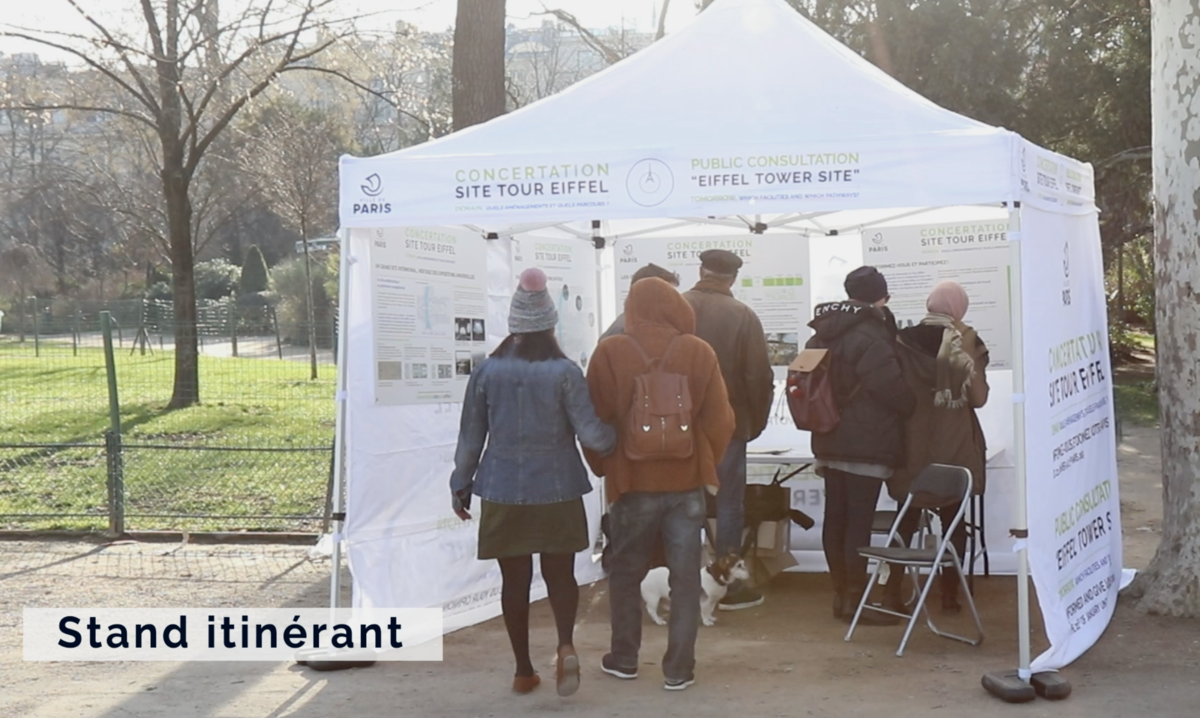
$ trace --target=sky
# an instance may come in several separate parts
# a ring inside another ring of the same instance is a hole
[[[545,17],[537,14],[548,8],[560,9],[572,13],[585,27],[596,29],[617,26],[653,32],[656,8],[661,8],[662,0],[507,0],[508,22],[520,27],[539,26]],[[372,16],[362,24],[386,27],[398,20],[410,22],[425,30],[436,31],[450,29],[454,23],[457,0],[337,0],[338,11],[350,15],[361,13]],[[65,0],[38,0],[34,2],[0,0],[4,8],[0,15],[0,28],[10,25],[69,31],[78,31],[82,25]],[[111,19],[137,5],[136,0],[79,0],[79,4],[97,17]],[[695,0],[671,0],[668,13],[667,32],[678,30],[695,16]],[[9,53],[34,51],[51,60],[50,53],[29,44],[0,37],[0,52]]]

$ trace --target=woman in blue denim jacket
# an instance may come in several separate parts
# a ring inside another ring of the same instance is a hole
[[[579,687],[579,660],[573,647],[573,632],[578,602],[578,588],[574,575],[574,555],[590,545],[582,496],[593,490],[576,445],[576,437],[586,448],[608,455],[616,444],[615,429],[597,419],[582,370],[564,355],[553,336],[558,314],[546,289],[546,275],[534,267],[523,272],[510,309],[508,338],[472,373],[465,395],[451,485],[453,509],[462,520],[470,520],[468,510],[472,493],[481,497],[478,559],[498,559],[502,575],[501,607],[517,664],[512,690],[528,694],[540,683],[529,655],[528,620],[533,553],[538,553],[558,633],[556,683],[559,696],[572,695]]]

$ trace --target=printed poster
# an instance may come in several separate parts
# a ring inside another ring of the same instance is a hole
[[[971,301],[965,320],[988,346],[990,357],[989,369],[1010,369],[1012,360],[1008,303],[1009,246],[1007,242],[1008,219],[993,219],[952,223],[872,228],[864,231],[862,238],[864,263],[876,267],[886,276],[891,297],[889,305],[901,328],[919,323],[926,314],[926,300],[933,287],[943,280],[958,281],[966,290]]]
[[[643,266],[652,263],[678,273],[680,280],[680,291],[688,291],[699,279],[700,254],[709,249],[725,249],[741,257],[744,263],[732,290],[734,296],[755,311],[763,326],[772,363],[780,377],[797,354],[801,330],[812,315],[809,298],[808,245],[806,236],[792,234],[753,235],[730,237],[678,238],[639,238],[615,241],[617,296],[618,308],[623,307],[633,273]]]
[[[595,249],[590,241],[577,239],[543,238],[526,235],[513,240],[513,288],[517,286],[520,273],[529,267],[538,267],[547,274],[547,288],[558,312],[558,322],[555,328],[555,335],[563,352],[585,370],[601,330],[598,326]]]
[[[375,404],[386,405],[461,402],[472,370],[486,357],[486,241],[478,234],[461,229],[404,227],[371,230],[370,254],[374,336]]]

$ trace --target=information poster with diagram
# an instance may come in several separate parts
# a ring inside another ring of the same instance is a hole
[[[650,262],[679,274],[681,292],[690,289],[699,279],[700,254],[710,249],[725,249],[741,257],[744,262],[732,290],[735,297],[753,309],[762,323],[772,364],[776,369],[777,377],[782,378],[798,351],[800,332],[810,318],[808,242],[806,237],[795,234],[743,235],[727,237],[679,238],[639,238],[615,241],[616,273],[618,307],[623,307],[633,273]]]
[[[460,402],[472,370],[486,357],[486,241],[475,232],[443,227],[427,228],[408,227],[371,230],[370,251],[375,363],[375,402],[384,405]]]
[[[527,235],[513,241],[513,287],[517,286],[520,273],[529,267],[538,267],[547,274],[547,289],[556,306],[558,317],[555,334],[559,344],[565,354],[585,370],[599,336],[597,305],[595,249],[590,241],[573,238],[542,238]]]
[[[926,300],[930,291],[941,281],[952,280],[962,284],[971,301],[964,321],[976,330],[989,349],[991,369],[1011,369],[1011,351],[1008,288],[1009,248],[1007,241],[1008,222],[1005,218],[979,221],[876,228],[865,231],[862,236],[864,262],[879,269],[886,276],[891,297],[889,305],[901,328],[919,323],[926,314]]]

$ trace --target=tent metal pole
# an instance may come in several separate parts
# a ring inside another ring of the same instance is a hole
[[[1015,525],[1012,532],[1018,539],[1017,559],[1018,563],[1018,678],[1026,683],[1031,680],[1029,583],[1026,449],[1025,442],[1025,388],[1023,342],[1022,240],[1020,209],[1018,205],[1009,207],[1010,287],[1010,318],[1013,365],[1013,415],[1016,480],[1016,506]]]
[[[671,224],[659,226],[624,233],[614,234],[609,238],[615,240],[622,240],[638,236],[649,235],[695,224],[695,222],[685,220],[671,223]]]
[[[336,403],[332,511],[333,520],[330,589],[330,608],[337,609],[340,603],[341,575],[341,551],[342,533],[345,524],[344,511],[343,479],[344,475],[346,417],[348,402],[347,390],[349,330],[350,283],[349,279],[350,267],[354,262],[350,250],[350,230],[342,228],[338,303],[339,327],[337,346],[337,378],[335,398]]]

